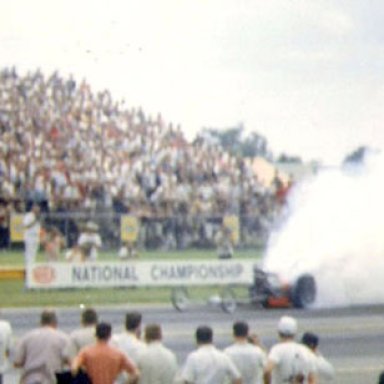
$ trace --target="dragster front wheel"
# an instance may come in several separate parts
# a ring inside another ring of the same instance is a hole
[[[223,310],[224,311],[228,313],[232,313],[236,310],[237,306],[236,296],[234,290],[230,287],[226,287],[222,290],[221,295],[221,306]]]
[[[171,301],[174,308],[181,312],[186,310],[188,308],[190,300],[188,290],[184,287],[176,287],[172,289],[171,296]]]

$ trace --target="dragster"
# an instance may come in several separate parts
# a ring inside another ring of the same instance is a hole
[[[220,306],[225,312],[232,312],[236,309],[238,304],[250,304],[265,308],[296,308],[305,309],[311,307],[316,299],[317,288],[315,279],[309,272],[298,276],[292,281],[284,281],[277,273],[265,271],[258,266],[254,266],[254,283],[247,288],[247,297],[243,298],[237,297],[237,290],[235,286],[229,285],[222,288],[220,294],[208,299],[208,303]],[[177,287],[172,290],[171,299],[173,305],[178,311],[185,311],[190,303],[189,293],[186,287]]]

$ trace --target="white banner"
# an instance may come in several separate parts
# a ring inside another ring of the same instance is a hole
[[[189,262],[171,261],[148,262],[144,261],[118,262],[51,263],[33,263],[27,269],[27,288],[74,288],[97,287],[118,287],[200,285],[253,284],[253,269],[255,262],[248,260],[244,261],[224,260],[222,261],[193,261]]]

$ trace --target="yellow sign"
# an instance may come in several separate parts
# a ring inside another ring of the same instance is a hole
[[[138,237],[139,229],[139,222],[136,216],[124,215],[122,216],[121,217],[121,226],[120,231],[121,241],[124,242],[128,242],[132,243],[136,241]]]
[[[228,216],[224,216],[223,221],[224,226],[229,229],[230,229],[231,233],[231,238],[234,245],[236,245],[239,243],[240,229],[240,224],[238,216],[232,215],[226,215]]]
[[[10,218],[10,232],[11,242],[23,242],[24,238],[23,237],[24,233],[23,224],[23,215],[21,214],[12,214]]]

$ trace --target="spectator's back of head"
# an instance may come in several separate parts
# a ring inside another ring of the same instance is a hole
[[[81,321],[84,326],[97,324],[98,320],[98,316],[96,311],[92,308],[86,308],[82,313],[81,317]]]
[[[112,328],[111,324],[103,322],[102,322],[96,325],[96,338],[99,340],[107,341],[111,336],[112,332]]]
[[[278,332],[281,337],[293,337],[296,335],[297,331],[297,321],[293,317],[287,316],[282,316],[279,321],[277,329],[278,329]]]
[[[141,324],[142,319],[142,315],[140,312],[134,311],[132,312],[130,312],[126,313],[125,326],[127,331],[135,331]]]
[[[319,341],[319,337],[315,334],[311,332],[308,332],[304,333],[301,340],[303,344],[307,346],[312,349],[313,349],[317,348]]]
[[[240,321],[238,321],[233,324],[233,335],[236,337],[242,337],[246,338],[248,336],[249,328],[248,324],[246,322]]]
[[[213,333],[212,328],[211,328],[207,326],[199,326],[196,330],[195,336],[196,338],[196,342],[199,344],[207,344],[212,343],[213,339]]]
[[[144,336],[147,343],[158,340],[161,340],[162,338],[162,333],[160,325],[156,324],[149,324],[145,327]]]
[[[41,314],[40,320],[40,324],[43,326],[53,326],[53,327],[57,326],[58,323],[56,314],[54,310],[44,310]]]

